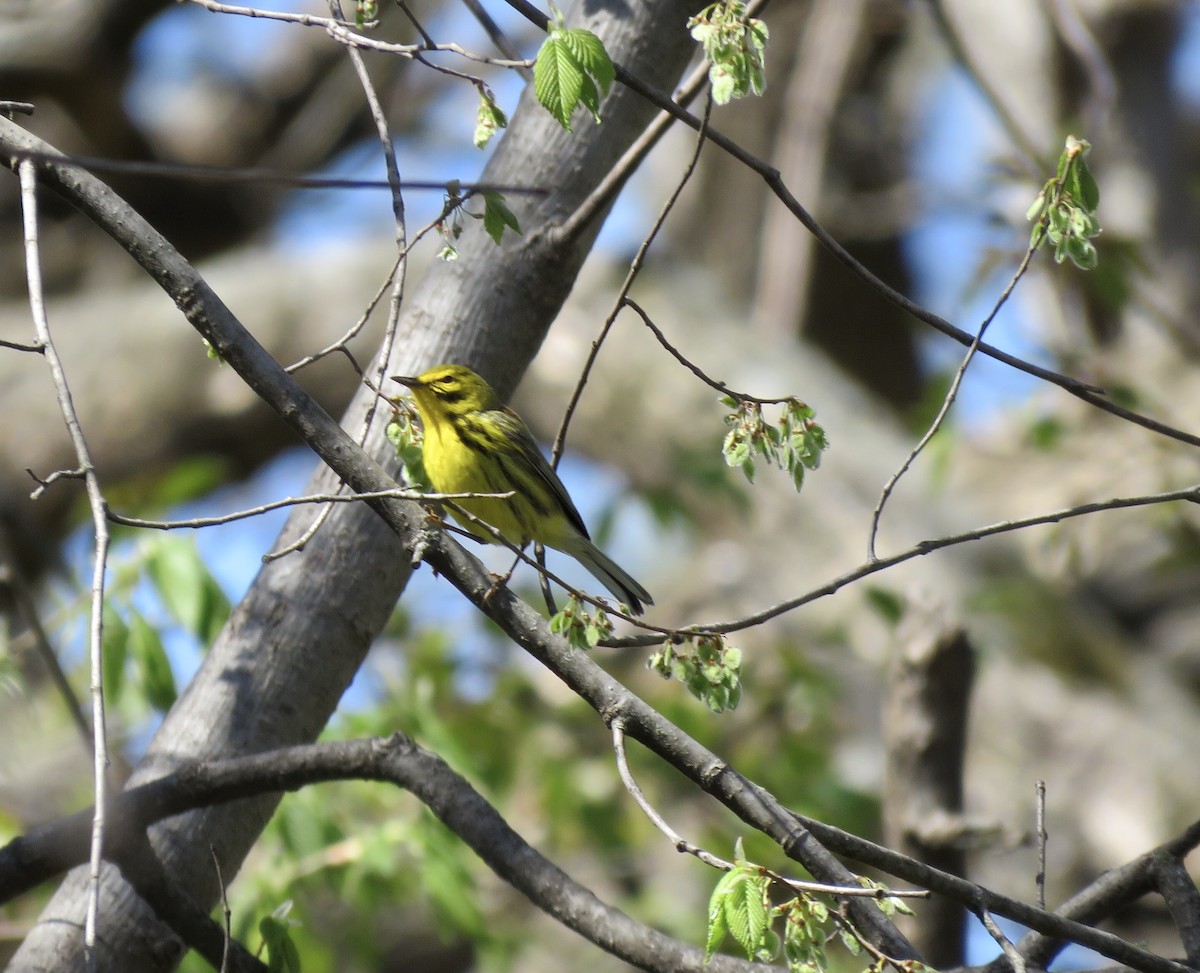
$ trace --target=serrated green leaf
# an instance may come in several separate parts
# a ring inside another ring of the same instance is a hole
[[[560,32],[552,32],[543,43],[534,65],[534,84],[535,94],[540,104],[567,130],[571,131],[571,117],[579,101],[584,75],[567,46],[563,43]]]
[[[725,879],[729,873],[718,882],[710,898],[708,913],[708,924],[706,940],[705,962],[710,961],[716,950],[723,942],[728,932],[728,927],[725,915],[724,897],[727,893],[725,886]]]
[[[581,28],[572,28],[561,32],[562,41],[572,53],[580,69],[595,82],[601,92],[607,94],[615,78],[615,68],[601,40],[591,31]]]
[[[172,670],[158,631],[136,610],[131,610],[129,622],[129,654],[138,670],[142,688],[150,705],[163,713],[172,706],[176,698],[176,687]]]
[[[600,95],[593,80],[585,74],[582,78],[579,95],[579,100],[588,110],[596,123],[600,123],[601,119],[599,112]]]
[[[505,228],[511,228],[517,235],[521,233],[518,220],[515,215],[507,206],[503,194],[496,192],[484,192],[483,196],[485,205],[483,219],[485,230],[497,245],[500,244]]]
[[[764,943],[765,933],[768,927],[769,917],[765,902],[766,879],[746,869],[735,869],[728,874],[736,878],[730,882],[727,894],[724,898],[725,919],[729,932],[752,960]]]

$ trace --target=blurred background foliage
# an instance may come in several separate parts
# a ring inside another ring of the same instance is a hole
[[[1105,385],[1117,400],[1193,430],[1196,403],[1200,8],[1185,2],[796,1],[768,6],[767,94],[713,115],[713,125],[778,166],[795,194],[875,274],[971,331],[1019,260],[1029,233],[1023,217],[1069,132],[1090,139],[1102,195],[1099,269],[1088,275],[1041,259],[989,334],[1003,348]],[[910,627],[931,617],[968,626],[979,662],[967,758],[967,807],[1011,837],[1030,828],[1034,778],[1050,782],[1053,900],[1165,838],[1198,814],[1189,742],[1200,730],[1199,523],[1189,507],[1101,515],[919,560],[737,638],[747,655],[743,706],[719,717],[646,669],[642,652],[597,650],[606,666],[671,719],[794,808],[869,837],[881,832],[882,686],[887,661]],[[635,327],[618,327],[574,423],[564,475],[590,523],[656,595],[662,620],[723,619],[797,595],[860,563],[877,492],[940,402],[962,350],[919,328],[816,246],[767,196],[758,178],[711,150],[650,258],[637,295],[688,357],[734,387],[762,395],[797,394],[816,408],[833,449],[798,499],[783,474],[748,485],[720,460],[722,406]],[[28,127],[66,152],[117,159],[264,167],[373,178],[382,172],[360,90],[342,50],[319,31],[219,15],[157,0],[16,1],[0,27],[0,96],[37,105]],[[526,838],[599,893],[656,926],[699,944],[713,874],[669,848],[622,792],[605,730],[585,706],[474,618],[422,570],[328,732],[337,736],[405,731],[468,777]],[[184,517],[236,509],[299,491],[312,462],[228,371],[217,367],[163,296],[84,219],[49,200],[43,247],[55,327],[112,504],[128,515]],[[324,785],[289,796],[230,891],[234,930],[254,945],[257,921],[288,900],[307,970],[397,970],[613,967],[505,888],[415,802],[374,784]],[[77,699],[85,697],[86,549],[80,493],[60,485],[31,503],[29,476],[73,465],[42,363],[0,353],[0,508],[5,624],[0,676],[0,839],[88,803],[88,755],[33,638],[32,614],[46,627]],[[291,361],[333,340],[360,315],[391,261],[389,203],[378,193],[294,192],[269,183],[112,176],[111,183],[188,256],[279,360]],[[884,514],[884,548],[1090,500],[1177,487],[1196,481],[1190,449],[1100,414],[990,362],[976,363],[953,421]],[[132,763],[270,547],[280,519],[265,517],[188,536],[118,531],[106,649],[119,766]],[[628,257],[679,174],[692,137],[679,131],[658,148],[618,205],[574,294],[517,397],[516,406],[549,441]],[[471,145],[475,91],[406,61],[368,55],[408,179],[470,179],[483,162]],[[632,747],[633,769],[655,803],[689,839],[728,856],[740,825]],[[0,187],[0,338],[28,340],[16,180]],[[1033,888],[1030,851],[1007,838],[971,852],[970,875],[1018,895]],[[488,51],[485,35],[457,3],[409,4],[434,36]],[[301,372],[303,384],[336,414],[358,379],[340,358]],[[38,914],[29,898],[0,910],[0,954]],[[516,47],[531,57],[540,38],[510,11],[493,6]],[[1166,920],[1149,907],[1130,917],[1127,935],[1154,943]],[[415,30],[399,10],[385,6],[378,37],[411,41]],[[484,71],[506,110],[523,84],[513,72]],[[411,193],[411,226],[431,218],[441,203],[439,193]],[[380,332],[378,313],[351,347],[366,361]],[[783,867],[770,847],[747,835],[749,856]]]

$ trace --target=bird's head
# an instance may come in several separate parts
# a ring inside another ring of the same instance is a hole
[[[400,383],[411,389],[418,405],[422,410],[431,409],[450,415],[460,415],[500,408],[501,404],[495,392],[483,378],[466,366],[455,364],[443,364],[430,369],[415,377],[392,376],[392,380]]]

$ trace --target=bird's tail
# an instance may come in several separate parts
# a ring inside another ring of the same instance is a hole
[[[633,615],[641,615],[645,605],[653,605],[653,599],[645,588],[586,537],[577,534],[559,549],[577,559],[609,592],[629,607]]]

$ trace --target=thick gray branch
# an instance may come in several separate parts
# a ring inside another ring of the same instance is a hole
[[[363,779],[390,783],[413,792],[492,869],[552,917],[618,957],[644,968],[678,971],[711,969],[715,973],[766,973],[771,967],[717,955],[706,968],[703,949],[680,942],[647,927],[606,904],[530,846],[471,785],[434,754],[398,734],[387,740],[361,740],[321,743],[196,765],[129,791],[113,800],[110,816],[120,824],[114,844],[135,849],[143,860],[149,852],[139,847],[139,837],[149,824],[186,810],[267,793],[296,790],[319,782]],[[0,849],[0,902],[86,858],[89,817],[85,812],[35,831]],[[141,862],[149,888],[164,888],[165,877],[156,873],[153,862]]]

